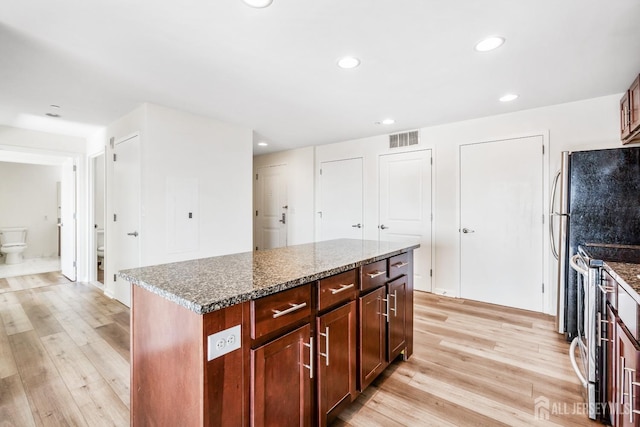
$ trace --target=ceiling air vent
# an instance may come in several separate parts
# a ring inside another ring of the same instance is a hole
[[[394,134],[389,135],[389,148],[396,148],[410,146],[419,144],[419,131],[417,130]]]

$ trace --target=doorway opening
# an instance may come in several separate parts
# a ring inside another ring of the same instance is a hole
[[[28,150],[20,151],[13,147],[0,150],[0,197],[3,207],[0,213],[0,229],[24,229],[23,240],[24,248],[17,260],[15,256],[8,264],[5,256],[0,257],[0,277],[12,277],[24,275],[61,271],[71,280],[76,281],[76,262],[75,213],[76,209],[75,192],[76,183],[75,174],[75,157],[63,154],[55,154],[39,150]],[[67,230],[73,233],[71,239],[66,238],[69,234]],[[9,239],[9,232],[4,236]]]

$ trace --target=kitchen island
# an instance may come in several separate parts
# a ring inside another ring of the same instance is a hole
[[[202,259],[121,271],[120,276],[132,283],[131,338],[131,425],[233,426],[264,425],[327,425],[397,357],[409,358],[413,351],[413,250],[420,246],[412,244],[342,239],[276,249]]]

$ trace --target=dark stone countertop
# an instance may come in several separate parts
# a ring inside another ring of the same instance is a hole
[[[363,240],[339,239],[267,250],[243,253],[144,267],[120,271],[118,275],[131,283],[176,303],[198,314],[204,314],[246,301],[259,298],[342,272],[410,250],[418,248],[418,244]]]

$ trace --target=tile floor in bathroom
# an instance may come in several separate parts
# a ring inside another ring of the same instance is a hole
[[[60,271],[60,257],[48,257],[46,258],[30,258],[24,259],[22,263],[18,264],[8,265],[4,264],[4,260],[0,258],[0,278],[14,277],[18,276],[36,274],[56,271]]]

